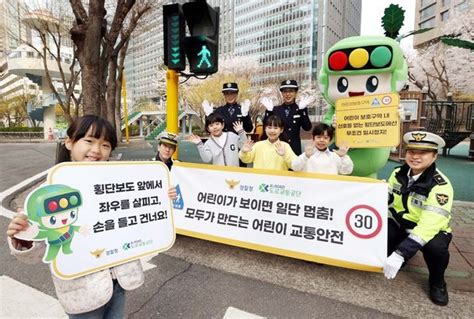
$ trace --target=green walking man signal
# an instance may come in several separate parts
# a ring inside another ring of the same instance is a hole
[[[206,45],[204,45],[203,44],[202,49],[197,55],[202,57],[201,58],[197,66],[198,68],[202,68],[201,67],[204,61],[207,65],[207,68],[211,68],[212,66],[208,58],[209,57],[211,56],[211,52],[207,49]]]
[[[184,70],[186,65],[184,55],[186,55],[189,63],[189,67],[191,72],[197,75],[206,75],[218,72],[218,47],[219,25],[219,7],[214,8],[208,5],[205,0],[196,0],[182,4],[172,4],[163,6],[164,22],[164,37],[165,41],[164,45],[165,49],[164,58],[165,65],[170,69],[180,71]],[[185,36],[185,27],[186,23],[190,32],[190,36]]]

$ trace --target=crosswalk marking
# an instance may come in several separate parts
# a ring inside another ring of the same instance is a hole
[[[44,293],[15,280],[7,276],[0,276],[0,298],[2,305],[0,308],[0,318],[10,319],[19,318],[68,318],[58,300]]]
[[[249,313],[233,307],[229,307],[224,315],[223,319],[263,319],[267,317],[263,317],[250,313]]]

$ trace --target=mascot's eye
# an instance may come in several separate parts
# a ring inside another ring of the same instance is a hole
[[[70,213],[70,217],[73,218],[77,217],[76,216],[76,215],[75,211],[71,211]]]
[[[375,91],[376,90],[378,86],[378,82],[379,82],[377,77],[376,76],[372,76],[367,79],[366,86],[367,91],[371,93]]]
[[[344,93],[347,90],[348,86],[348,80],[344,77],[342,77],[338,79],[337,84],[337,88],[340,93]]]
[[[56,219],[55,216],[51,216],[50,219],[50,224],[53,225],[56,223]]]

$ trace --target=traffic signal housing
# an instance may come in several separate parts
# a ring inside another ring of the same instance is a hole
[[[185,56],[185,52],[182,41],[185,37],[185,20],[182,8],[180,4],[163,5],[163,15],[164,37],[164,64],[170,69],[180,71],[184,70],[186,66]]]
[[[218,47],[219,25],[219,7],[214,8],[210,6],[204,0],[198,0],[193,2],[188,2],[183,5],[184,16],[191,36],[184,38],[184,45],[191,72],[198,75],[206,75],[218,72]]]

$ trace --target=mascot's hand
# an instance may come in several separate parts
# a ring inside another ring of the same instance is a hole
[[[241,113],[243,117],[247,116],[249,111],[250,106],[250,102],[247,98],[246,101],[245,99],[241,105]]]
[[[332,124],[331,122],[332,127],[336,128],[337,123],[336,122],[336,115],[334,114],[332,118]]]
[[[272,112],[273,110],[273,106],[274,108],[273,102],[270,98],[266,97],[265,97],[261,99],[261,104],[263,104],[267,110],[267,111]]]
[[[205,115],[208,116],[213,112],[213,105],[211,104],[206,100],[205,99],[202,103],[202,105]]]
[[[306,95],[299,100],[298,105],[299,109],[302,110],[308,107],[308,105],[312,103],[313,102],[313,98],[311,96],[307,95]]]

